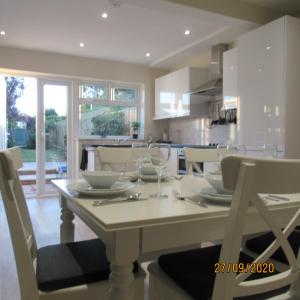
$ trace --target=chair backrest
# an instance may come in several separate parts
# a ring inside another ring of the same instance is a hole
[[[136,159],[134,153],[136,151],[141,151],[141,149],[133,149],[130,147],[101,147],[101,146],[96,148],[97,153],[101,164],[101,169],[106,170],[114,170],[114,169],[119,167],[119,171],[121,166],[121,171],[128,171],[129,167],[136,163]],[[146,154],[146,148],[145,150],[145,156]]]
[[[264,201],[259,197],[258,193],[277,194],[287,194],[300,193],[300,186],[299,182],[300,174],[300,160],[277,160],[236,156],[230,156],[222,159],[222,171],[224,188],[234,190],[233,201],[230,209],[220,256],[219,262],[238,262],[246,216],[249,206],[255,206],[258,212],[275,236],[274,242],[260,255],[252,263],[260,264],[267,261],[280,246],[283,250],[289,264],[289,270],[265,278],[245,281],[252,273],[250,272],[241,273],[237,276],[234,272],[217,273],[212,300],[228,300],[234,297],[239,297],[258,294],[270,291],[290,284],[296,281],[299,276],[299,267],[295,256],[287,238],[298,224],[300,220],[300,210],[297,211],[283,230],[277,220],[275,220]]]
[[[132,153],[132,148],[128,147],[120,148],[122,147],[101,147],[101,146],[96,148],[97,153],[101,164],[101,169],[106,170],[112,170],[121,168],[120,172],[121,171],[128,171],[129,164],[130,165],[134,163],[134,159]]]
[[[0,152],[0,187],[8,222],[13,248],[17,267],[19,282],[22,299],[38,299],[38,290],[35,273],[35,268],[34,264],[36,259],[36,242],[26,202],[21,184],[17,172],[18,169],[22,167],[22,160],[20,148],[15,147]]]
[[[204,162],[202,163],[209,162],[217,162],[219,161],[218,157],[218,153],[217,149],[208,149],[190,148],[186,147],[184,148],[184,152],[186,163],[186,168],[189,174],[193,174],[193,166],[199,172],[197,164],[194,163],[198,162]]]

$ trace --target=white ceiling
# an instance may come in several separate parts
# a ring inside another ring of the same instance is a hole
[[[237,36],[253,27],[251,23],[171,3],[160,0],[122,0],[121,6],[115,7],[106,0],[30,0],[23,1],[17,0],[0,0],[0,30],[6,30],[6,36],[0,36],[0,46],[6,46],[31,49],[121,61],[144,64],[157,67],[167,67],[180,62],[192,55],[205,51],[213,44],[221,42],[233,42]],[[108,12],[109,18],[103,21],[99,16],[104,11]],[[193,33],[189,36],[184,36],[184,31],[187,27]],[[146,52],[152,53],[149,58],[145,57]],[[80,42],[85,44],[84,48],[79,47]]]

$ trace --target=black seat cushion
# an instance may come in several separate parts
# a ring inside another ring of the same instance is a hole
[[[275,239],[275,238],[272,232],[267,233],[254,238],[247,240],[246,245],[246,246],[249,250],[259,254],[263,252]],[[288,240],[293,251],[296,256],[298,253],[299,248],[300,244],[300,232],[296,230],[295,230],[289,235]],[[287,260],[283,251],[280,247],[272,256],[272,259],[279,261],[283,263],[287,263]]]
[[[214,283],[216,274],[215,273],[215,265],[219,260],[221,246],[213,246],[199,249],[163,255],[159,257],[158,262],[161,269],[170,277],[187,293],[194,299],[199,300],[206,300],[211,298],[213,291]],[[257,295],[250,297],[234,298],[237,299],[263,299],[283,292],[289,288],[285,286],[285,288],[268,293]],[[254,259],[241,251],[239,262],[248,263],[252,262]],[[263,276],[269,276],[273,274],[268,274],[254,273],[247,279],[250,280],[260,278]]]
[[[36,275],[39,289],[43,291],[51,291],[64,288],[108,279],[110,272],[110,264],[106,256],[106,248],[104,243],[98,239],[94,239],[85,241],[54,245],[43,247],[37,250],[37,264]],[[135,261],[134,265],[133,272],[138,272],[138,265]]]

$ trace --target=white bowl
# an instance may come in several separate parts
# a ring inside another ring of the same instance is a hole
[[[120,173],[116,172],[104,171],[86,171],[81,173],[84,178],[91,186],[92,187],[96,189],[106,188],[110,188],[120,177]]]
[[[144,164],[142,165],[142,169],[141,171],[143,175],[155,175],[157,174],[155,169],[153,165],[151,164]]]
[[[224,189],[223,184],[222,176],[221,174],[219,175],[208,174],[204,176],[206,177],[205,178],[208,182],[218,193],[223,194],[232,194],[232,192]]]

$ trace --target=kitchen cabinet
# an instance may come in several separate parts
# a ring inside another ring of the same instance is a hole
[[[300,139],[298,138],[300,129],[300,120],[299,116],[300,106],[300,86],[299,82],[300,74],[300,19],[293,17],[285,16],[261,27],[244,35],[239,38],[237,50],[238,66],[238,95],[240,99],[240,143],[250,146],[250,148],[258,148],[265,144],[278,144],[286,158],[300,158]]]
[[[238,102],[237,76],[237,48],[233,48],[223,53],[223,108],[226,109],[233,109],[237,108]]]
[[[184,68],[168,74],[155,80],[155,114],[154,119],[164,119],[176,117],[189,116],[193,113],[191,106],[195,106],[195,109],[201,109],[203,105],[199,102],[194,102],[195,99],[189,95],[189,92],[204,83],[208,80],[208,70],[203,68],[186,67]]]

